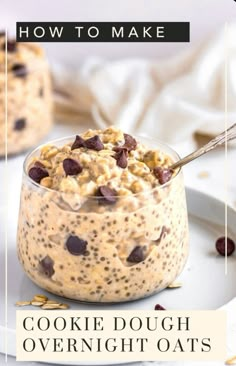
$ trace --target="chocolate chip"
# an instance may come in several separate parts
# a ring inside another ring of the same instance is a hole
[[[123,145],[119,146],[115,146],[112,150],[118,153],[121,153],[122,151],[127,153],[133,150],[137,147],[137,141],[131,136],[132,135],[124,134],[125,143]]]
[[[170,233],[170,229],[165,226],[163,226],[161,230],[161,232],[159,238],[156,240],[155,241],[156,244],[159,244],[160,243],[162,239],[165,234],[169,234]]]
[[[44,95],[44,90],[42,86],[39,90],[39,97],[43,97]]]
[[[94,151],[99,151],[105,148],[104,147],[104,146],[98,135],[96,135],[84,141],[84,146],[89,149],[96,150]]]
[[[46,276],[50,278],[51,277],[52,277],[55,272],[53,267],[54,263],[54,261],[48,256],[44,257],[39,263],[39,268],[42,273]]]
[[[26,66],[23,64],[18,63],[13,65],[12,70],[16,77],[19,77],[24,78],[28,73]]]
[[[166,168],[165,168],[158,167],[154,168],[153,172],[155,176],[158,180],[161,185],[165,184],[166,183],[171,179],[173,172],[173,170]]]
[[[15,122],[14,126],[14,130],[20,131],[24,129],[26,125],[26,121],[25,118],[19,118],[21,119],[17,119]]]
[[[127,149],[128,151],[135,150],[137,146],[137,142],[132,136],[128,134],[124,134],[125,143],[124,145]]]
[[[17,48],[17,44],[15,40],[8,40],[7,43],[7,51],[10,52],[15,52]],[[6,46],[6,45],[4,42],[3,49],[4,51]]]
[[[128,262],[137,263],[141,262],[145,259],[142,247],[140,246],[136,246],[129,255],[127,259]]]
[[[113,147],[113,151],[118,152],[124,151],[128,152],[127,146],[126,148],[123,144],[122,146],[117,146]]]
[[[45,177],[49,176],[49,175],[46,169],[43,168],[38,166],[36,166],[32,167],[29,171],[29,173],[28,173],[30,178],[35,181],[35,182],[40,183],[41,179],[45,178]]]
[[[164,307],[159,304],[156,304],[154,310],[166,310]]]
[[[84,143],[84,139],[78,135],[77,134],[74,142],[71,147],[71,150],[73,150],[78,148],[85,147]]]
[[[81,137],[78,135],[76,135],[76,138],[74,142],[71,147],[71,151],[72,150],[83,147],[97,151],[104,149],[104,146],[98,135],[96,135],[86,140],[85,140]]]
[[[0,31],[0,37],[4,37],[5,35],[5,31]]]
[[[218,238],[215,245],[216,247],[216,249],[220,255],[225,256],[225,255],[229,256],[232,255],[235,250],[235,244],[233,240],[228,237],[227,238],[227,244],[225,249],[225,237],[221,237],[219,238]],[[225,250],[226,248],[226,252]]]
[[[86,253],[87,241],[84,240],[79,238],[80,237],[76,236],[70,235],[72,236],[69,236],[66,242],[66,246],[69,252],[73,255],[82,255]]]
[[[35,161],[34,164],[35,167],[38,167],[45,168],[44,164],[39,161]]]
[[[76,175],[82,172],[82,168],[83,169],[79,162],[75,160],[70,158],[67,158],[63,160],[63,168],[67,176],[68,175]]]
[[[101,186],[98,188],[97,195],[99,198],[98,202],[100,203],[98,204],[115,204],[117,200],[117,192],[113,189],[112,189],[107,186]]]
[[[114,158],[115,158],[117,162],[117,166],[119,166],[121,168],[125,169],[127,167],[128,163],[127,157],[128,153],[127,150],[121,150],[115,154]]]

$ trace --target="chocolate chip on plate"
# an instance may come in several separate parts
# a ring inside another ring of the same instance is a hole
[[[83,169],[79,162],[75,160],[70,158],[67,158],[63,160],[63,168],[67,176],[68,175],[76,175],[82,172]]]
[[[14,124],[14,130],[20,131],[24,129],[26,125],[26,119],[24,118],[19,118],[21,119],[17,119]]]
[[[35,182],[40,183],[41,179],[45,178],[45,177],[49,176],[48,171],[45,169],[39,166],[35,166],[31,168],[28,173],[30,178],[35,181]]]
[[[140,246],[136,246],[129,255],[127,259],[128,262],[137,263],[141,262],[145,259],[142,247]]]
[[[128,134],[124,134],[124,136],[125,142],[123,146],[127,148],[128,151],[135,150],[137,146],[137,142],[132,136]]]
[[[128,153],[127,150],[121,150],[115,154],[114,158],[115,158],[117,162],[117,166],[119,166],[121,168],[125,169],[127,167],[128,163],[127,157]]]
[[[79,238],[80,237],[76,236],[70,235],[72,236],[69,236],[66,242],[66,246],[69,252],[73,255],[82,255],[86,253],[87,243],[88,242],[84,240]]]
[[[173,170],[166,168],[165,168],[158,167],[154,168],[153,172],[155,176],[158,180],[161,185],[165,184],[166,183],[171,179],[173,172]]]
[[[97,193],[98,199],[99,204],[115,204],[117,200],[117,192],[113,189],[107,186],[100,186],[98,189]]]
[[[23,64],[17,63],[12,66],[12,70],[16,77],[19,77],[24,78],[27,74],[28,72],[26,66]]]
[[[156,304],[154,310],[166,310],[164,307],[159,304]]]
[[[71,151],[72,150],[86,146],[84,144],[84,142],[85,142],[83,138],[78,135],[76,135],[75,141],[73,143],[71,147]]]
[[[84,141],[84,146],[89,149],[96,150],[94,151],[99,151],[105,148],[104,147],[104,146],[98,135],[96,135]]]
[[[225,255],[229,256],[232,255],[235,250],[235,244],[233,240],[228,237],[227,238],[227,245],[225,242],[226,237],[222,237],[218,238],[215,245],[216,247],[216,249],[220,255],[225,256]]]
[[[46,276],[50,278],[51,277],[52,277],[55,272],[53,267],[54,263],[54,262],[49,256],[45,256],[39,263],[39,267],[41,272]]]

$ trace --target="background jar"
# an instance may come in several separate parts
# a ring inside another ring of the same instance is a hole
[[[52,94],[51,79],[48,64],[43,49],[38,45],[30,43],[18,43],[11,39],[6,43],[5,36],[1,32],[0,39],[0,141],[0,155],[4,155],[5,151],[5,133],[7,133],[7,140],[8,154],[12,154],[19,153],[39,143],[42,138],[48,133],[51,128],[53,122],[52,107]]]

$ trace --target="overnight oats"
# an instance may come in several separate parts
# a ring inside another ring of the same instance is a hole
[[[33,146],[41,140],[49,131],[53,123],[52,108],[52,102],[51,79],[48,64],[43,49],[36,44],[28,43],[19,43],[12,39],[6,40],[4,33],[0,32],[0,105],[4,107],[7,96],[7,131],[6,130],[5,115],[6,111],[2,107],[0,110],[0,156],[4,155],[5,151],[5,133],[7,132],[8,148],[8,153],[13,154],[18,153]]]
[[[38,285],[48,291],[67,298],[92,302],[117,302],[133,300],[147,296],[166,288],[182,271],[188,255],[188,226],[185,193],[182,172],[168,169],[172,162],[178,160],[177,154],[165,145],[145,139],[135,138],[113,127],[103,130],[90,130],[74,137],[58,140],[36,149],[25,160],[18,230],[18,257],[27,275]]]

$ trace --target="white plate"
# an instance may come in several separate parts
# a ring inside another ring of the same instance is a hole
[[[165,290],[158,294],[143,300],[117,305],[104,305],[101,309],[153,309],[155,304],[159,303],[169,309],[215,309],[223,305],[236,296],[235,280],[236,276],[236,254],[228,259],[228,276],[224,274],[224,258],[217,255],[214,247],[216,238],[224,234],[224,204],[216,199],[194,190],[187,188],[187,193],[190,227],[190,255],[186,266],[179,280],[184,284],[182,288]],[[7,225],[8,244],[7,257],[8,256],[7,299],[5,295],[5,273],[4,260],[5,256],[4,245],[5,236],[4,223],[6,219],[6,208],[0,205],[0,267],[1,271],[0,278],[0,307],[6,311],[0,311],[0,352],[5,352],[4,340],[6,332],[5,323],[5,315],[7,315],[8,354],[14,356],[16,352],[15,347],[15,319],[16,311],[15,302],[30,298],[37,293],[47,293],[36,286],[27,278],[18,262],[16,254],[16,235],[19,200],[21,184],[22,166],[24,158],[24,154],[9,159],[7,170],[4,161],[0,161],[0,177],[5,177],[10,179],[1,179],[0,190],[0,197],[4,199],[4,203],[8,202]],[[80,132],[76,124],[71,126],[58,124],[47,137],[47,141]],[[236,212],[229,208],[228,213],[228,221],[229,233],[232,237],[236,238]],[[84,309],[89,310],[98,309],[96,305],[81,304],[66,300],[70,305],[71,309]],[[59,298],[50,294],[50,298],[60,299]],[[99,365],[99,363],[91,362],[90,364]],[[77,365],[82,365],[78,360]],[[5,306],[7,302],[7,313]]]
[[[182,288],[174,289],[167,289],[158,294],[145,299],[128,303],[113,305],[104,305],[101,309],[117,309],[121,310],[142,309],[153,309],[156,303],[162,304],[165,308],[172,309],[215,309],[223,305],[236,296],[235,280],[236,278],[236,256],[234,255],[228,258],[228,275],[225,276],[225,259],[216,254],[215,247],[215,239],[224,234],[224,204],[216,199],[194,190],[187,188],[187,197],[190,227],[190,255],[186,266],[179,279],[183,284]],[[16,254],[16,225],[17,213],[9,211],[8,246],[8,287],[7,306],[8,324],[7,328],[8,332],[8,353],[15,356],[15,317],[16,311],[15,302],[20,300],[29,299],[36,293],[48,293],[40,289],[27,278],[18,262]],[[236,223],[236,212],[230,208],[228,210],[228,219],[229,235],[235,238],[236,234],[235,221]],[[66,300],[71,309],[82,309],[91,310],[98,309],[98,305],[83,304]],[[0,288],[1,308],[4,308],[4,276],[1,276]],[[3,314],[0,321],[0,337],[3,341],[5,330],[4,318]],[[2,245],[0,250],[1,268],[3,268],[4,254],[4,246]],[[10,198],[10,202],[15,199],[18,193],[16,189]],[[1,238],[4,236],[3,229],[4,228],[1,224],[0,234]],[[0,348],[0,352],[4,352],[3,342],[1,341]],[[99,365],[99,362],[91,362],[90,365]],[[60,299],[50,294],[50,298]],[[82,365],[79,361],[75,365]]]

